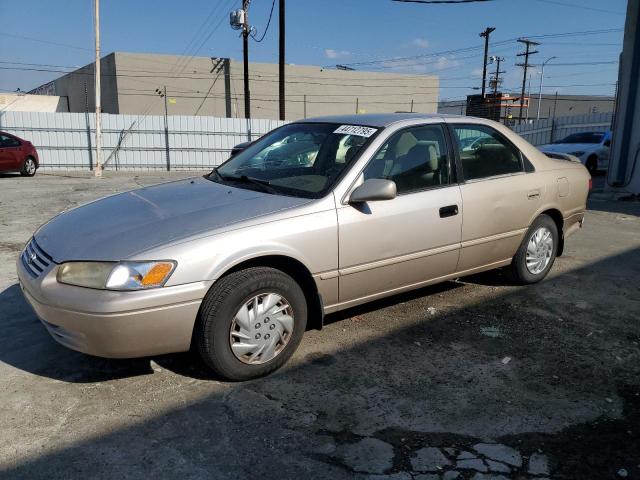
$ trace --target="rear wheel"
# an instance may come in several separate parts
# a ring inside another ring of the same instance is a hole
[[[527,232],[510,266],[510,275],[517,283],[524,284],[530,284],[538,282],[545,278],[552,267],[556,257],[559,243],[559,235],[557,227],[552,218],[544,214],[537,217]]]
[[[29,177],[33,177],[36,173],[37,167],[35,160],[31,157],[27,157],[24,161],[21,168],[20,173],[23,176]]]
[[[264,267],[253,267],[228,274],[213,285],[204,300],[194,334],[194,341],[201,356],[206,364],[219,375],[230,380],[245,380],[265,375],[281,367],[291,356],[299,344],[306,328],[307,316],[307,306],[303,291],[293,279],[280,270]]]
[[[598,171],[598,157],[595,155],[591,155],[587,160],[585,165],[589,172],[593,175]]]

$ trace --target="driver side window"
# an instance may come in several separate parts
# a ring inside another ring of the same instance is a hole
[[[367,166],[363,172],[365,180],[372,178],[388,179],[395,182],[398,194],[406,193],[449,184],[449,157],[443,129],[441,125],[430,124],[406,129],[394,134],[381,148]]]

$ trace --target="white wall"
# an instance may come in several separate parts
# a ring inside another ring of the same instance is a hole
[[[81,113],[0,112],[0,130],[9,132],[32,142],[38,150],[41,168],[48,169],[88,170],[95,165],[95,144],[94,115]],[[174,170],[206,170],[225,161],[234,145],[261,136],[285,122],[255,119],[249,120],[197,116],[169,116],[168,120],[170,168]],[[102,114],[103,140],[103,161],[107,170],[148,170],[167,169],[164,117],[148,115],[120,115]]]
[[[0,93],[0,111],[48,112],[68,112],[68,103],[66,97],[8,93]]]

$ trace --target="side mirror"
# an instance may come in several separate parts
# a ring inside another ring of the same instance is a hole
[[[236,155],[250,146],[252,142],[244,142],[236,145],[232,148],[230,157],[232,157]]]
[[[603,145],[607,147],[610,147],[611,145],[611,140],[609,139],[607,139],[604,143]]]
[[[395,198],[397,194],[396,184],[393,181],[385,179],[368,179],[351,193],[349,200],[350,203],[362,203],[372,201],[390,200]]]

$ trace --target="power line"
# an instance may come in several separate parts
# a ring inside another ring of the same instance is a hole
[[[292,93],[288,96],[309,97],[352,97],[356,96],[363,97],[380,97],[380,93],[357,93],[328,93],[324,94],[302,93]],[[403,91],[388,92],[383,95],[388,96],[422,96],[427,95],[430,93],[420,92],[409,92],[402,90]],[[129,95],[137,95],[139,91],[147,94],[150,90],[123,88],[119,91],[125,92]],[[201,91],[183,91],[177,93],[205,93]],[[278,95],[265,93],[260,95],[278,98]],[[463,86],[455,88],[468,88],[470,87]],[[209,98],[215,98],[217,97],[209,95]],[[172,97],[176,97],[176,95],[172,95]]]
[[[456,4],[475,3],[492,1],[494,0],[391,0],[397,2],[409,3],[430,4]]]
[[[344,86],[380,88],[405,87],[409,88],[430,89],[438,88],[434,86],[420,86],[394,83],[399,81],[418,80],[422,76],[407,76],[407,78],[380,78],[383,82],[395,82],[390,86],[375,84],[353,83],[344,83],[344,77],[322,77],[290,74],[291,77],[316,79],[321,81],[317,82],[297,81],[289,81],[290,84]],[[190,74],[184,75],[172,75],[165,71],[159,72],[146,70],[118,69],[122,72],[127,71],[137,73],[146,73],[150,75],[118,73],[114,74],[105,73],[101,76],[126,78],[131,81],[158,86],[156,82],[152,82],[141,80],[146,79],[170,78],[177,79],[212,80],[210,75],[199,76]],[[68,71],[46,68],[4,67],[0,65],[0,70],[39,71],[61,73],[68,75],[93,75],[88,71]],[[277,75],[254,74],[250,77],[255,81],[277,83]],[[585,66],[607,64],[616,64],[616,61],[599,61],[597,62],[579,62],[580,65]],[[47,68],[48,64],[43,64],[12,62],[0,61],[1,64],[43,66]],[[471,75],[446,78],[440,77],[439,81],[474,79]],[[179,92],[184,87],[166,84]],[[340,80],[340,83],[325,82],[324,80]],[[240,77],[230,73],[230,78],[238,78]],[[573,64],[557,64],[558,66],[571,65],[577,65]],[[59,66],[63,68],[74,68],[70,67]],[[445,86],[440,86],[440,88],[448,88]],[[194,92],[199,90],[188,90]]]
[[[619,15],[624,15],[626,13],[609,10],[582,5],[565,2],[557,0],[537,0],[535,1],[551,4],[575,8],[592,11],[603,13],[607,13]]]
[[[253,40],[259,43],[263,41],[268,31],[271,21],[275,5],[275,0],[272,0],[272,4],[270,12],[266,26],[264,31],[263,34],[260,39],[256,39],[255,35],[252,35]]]
[[[625,28],[610,28],[608,29],[603,29],[583,31],[571,32],[567,32],[551,34],[533,35],[528,35],[528,38],[559,38],[579,36],[594,35],[612,33],[622,32]]]
[[[138,77],[143,78],[155,78],[160,77],[165,78],[210,79],[210,71],[204,71],[194,70],[184,75],[181,74],[171,75],[172,71],[164,71],[118,68],[117,72],[130,72],[150,75],[133,75],[121,73],[116,74],[113,76],[132,78]],[[41,69],[32,69],[38,71],[48,71],[67,74],[81,75],[86,73],[77,71],[89,67],[89,66],[80,67],[74,66],[19,62],[2,60],[0,64],[9,65],[20,65],[38,67],[48,67]],[[618,60],[598,60],[586,62],[554,63],[548,67],[606,65],[613,65],[618,64]],[[405,81],[411,79],[417,80],[423,77],[448,69],[445,68],[417,75],[412,75],[400,73],[396,74],[401,78],[389,78],[379,79],[390,82]],[[339,80],[343,81],[346,77],[326,77],[296,74],[291,73],[287,76],[303,79],[301,78],[329,80]],[[260,73],[254,73],[249,77],[258,79],[277,78],[278,74],[270,74],[263,71]],[[460,60],[470,58],[476,58],[477,55],[457,57],[452,60]],[[21,70],[31,70],[26,68],[10,67],[4,67],[4,69]],[[437,61],[424,63],[410,65],[430,65],[438,62]],[[58,68],[73,69],[77,69],[68,71],[64,70],[58,70]],[[473,78],[472,76],[458,77],[459,78]],[[492,49],[497,53],[501,49]],[[448,80],[445,78],[439,78],[439,80]],[[112,74],[103,74],[103,76],[108,76]],[[260,72],[254,68],[254,72]]]
[[[595,65],[599,65],[616,64],[620,63],[616,60],[612,60],[614,61],[603,61],[581,62],[559,63],[549,64],[548,66],[552,67],[567,66],[574,66]]]
[[[622,42],[612,43],[590,42],[545,42],[545,45],[569,46],[613,46],[622,47]]]
[[[75,71],[90,67],[91,65],[81,66],[58,65],[35,63],[28,63],[3,60],[0,64],[13,65],[20,65],[44,67],[72,69],[68,71],[60,71],[61,73],[72,74],[81,74]],[[405,81],[408,79],[422,79],[427,74],[411,74],[397,73],[402,78],[384,78],[385,81]],[[133,72],[155,74],[170,74],[174,72],[166,71],[146,70],[136,69],[118,68],[118,72]],[[256,68],[253,72],[262,72],[257,74],[251,74],[250,77],[262,78],[273,77],[277,78],[279,74],[270,74],[264,71],[261,71]],[[318,79],[318,76],[304,75],[291,73],[287,76],[301,78]],[[201,71],[193,70],[187,74],[199,74],[208,75],[211,71]],[[344,77],[322,77],[323,79],[332,80],[344,80]],[[174,78],[184,78],[180,75],[175,75]],[[459,57],[460,59],[473,57]],[[161,62],[165,64],[170,62]],[[206,79],[211,77],[202,77]],[[386,75],[394,75],[392,74],[385,74]],[[59,70],[53,70],[57,72]]]
[[[345,100],[338,100],[332,101],[328,100],[322,101],[319,100],[315,101],[307,101],[307,103],[318,104],[343,104]],[[171,95],[172,98],[201,99],[206,97],[203,95]],[[273,98],[267,98],[253,97],[251,98],[256,101],[271,102],[276,103],[280,101],[277,96],[273,96]],[[140,94],[138,93],[123,93],[120,95],[129,96],[157,96],[157,94],[151,93]],[[398,101],[393,102],[389,101],[368,101],[367,104],[398,104]],[[230,99],[237,100],[244,97],[242,94],[230,95]],[[415,102],[418,104],[434,104],[439,102],[435,100],[431,101]],[[221,99],[226,98],[226,96],[218,95],[211,95],[207,98],[216,98]],[[303,103],[305,99],[297,100],[290,100],[287,102],[299,103]],[[361,96],[355,93],[348,96],[354,99]],[[303,97],[306,95],[295,95],[299,97]]]
[[[485,46],[481,45],[466,47],[412,56],[380,59],[375,59],[367,61],[344,63],[343,64],[349,66],[358,66],[385,63],[391,63],[445,55],[456,53],[461,53],[476,50],[480,50]],[[611,29],[588,30],[582,31],[555,33],[551,34],[529,35],[526,37],[539,39],[548,38],[560,38],[580,36],[587,36],[611,33],[622,32],[623,28],[609,28]],[[520,36],[492,43],[495,46],[505,45],[509,43],[517,41]]]
[[[0,32],[0,35],[3,35],[25,40],[46,44],[68,48],[86,51],[93,52],[93,49],[81,47],[74,45],[45,40],[32,37],[25,36],[8,33],[4,32]]]
[[[289,81],[288,84],[318,85],[352,87],[383,88],[400,87],[409,87],[427,89],[436,89],[444,87],[432,86],[396,85],[391,86],[366,84],[360,83],[340,83],[320,82],[298,81]],[[165,78],[182,79],[205,80],[211,80],[210,76],[174,75],[139,75],[117,74],[108,74],[104,73],[102,77],[137,78]],[[71,72],[59,70],[40,68],[6,67],[0,66],[0,70],[36,71],[43,72],[52,72],[63,73],[69,75],[94,75],[90,72]],[[278,80],[272,80],[253,77],[253,81],[263,82],[278,83]],[[461,88],[473,88],[471,87],[458,87]],[[379,79],[382,81],[386,79]]]

